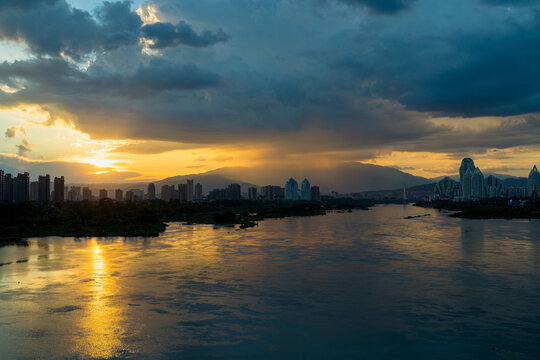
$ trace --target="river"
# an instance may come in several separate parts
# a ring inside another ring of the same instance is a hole
[[[262,221],[258,227],[245,230],[199,225],[171,224],[159,238],[44,238],[28,240],[28,246],[4,246],[0,251],[0,359],[405,359],[537,359],[540,355],[540,220],[465,220],[450,218],[438,211],[398,205],[384,205],[368,211]],[[425,214],[430,216],[408,219],[404,217]]]

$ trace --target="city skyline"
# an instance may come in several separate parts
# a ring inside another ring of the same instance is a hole
[[[475,0],[446,3],[427,1],[384,2],[335,0],[271,1],[261,4],[241,5],[231,0],[184,2],[161,0],[126,2],[38,0],[31,7],[9,2],[0,7],[0,133],[0,164],[20,171],[30,164],[47,172],[67,173],[101,182],[145,181],[233,166],[331,169],[345,160],[393,167],[415,175],[432,178],[452,174],[465,154],[482,162],[484,172],[524,176],[540,155],[537,98],[540,91],[535,70],[539,55],[532,51],[540,27],[537,5],[533,2]],[[36,37],[32,31],[34,24],[41,26],[44,37]],[[414,26],[427,18],[425,26]],[[403,59],[397,69],[395,58]]]
[[[51,178],[50,174],[36,176],[38,181],[31,181],[30,172],[19,173],[15,176],[0,169],[0,202],[11,203],[31,202],[41,204],[80,201],[94,201],[106,199],[111,199],[117,201],[136,201],[160,199],[165,201],[178,200],[184,203],[207,200],[259,200],[320,201],[320,186],[312,186],[307,178],[303,180],[300,188],[292,177],[285,183],[285,187],[272,185],[253,187],[249,187],[242,193],[242,186],[236,183],[230,184],[225,188],[214,187],[205,193],[203,185],[198,182],[194,184],[194,179],[188,179],[183,183],[175,185],[164,184],[160,186],[160,191],[156,193],[156,185],[152,181],[146,185],[146,193],[144,189],[130,188],[124,193],[123,189],[110,189],[98,187],[97,195],[93,195],[92,186],[66,185],[64,176]],[[291,182],[295,184],[292,190],[289,185]]]

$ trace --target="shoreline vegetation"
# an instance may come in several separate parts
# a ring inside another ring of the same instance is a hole
[[[15,243],[27,238],[55,236],[68,237],[107,237],[111,236],[142,237],[156,237],[166,229],[169,222],[182,222],[186,224],[210,224],[226,226],[238,226],[243,229],[256,226],[258,221],[270,218],[281,218],[295,216],[316,216],[325,215],[328,210],[344,210],[357,209],[367,210],[375,203],[367,200],[349,199],[328,199],[318,202],[290,201],[262,201],[230,200],[195,203],[182,203],[176,200],[168,202],[158,200],[135,202],[115,202],[109,199],[104,199],[94,203],[86,201],[65,203],[54,205],[37,205],[29,203],[12,204],[0,203],[0,211],[3,215],[0,219],[0,244]]]
[[[434,208],[440,210],[456,211],[448,216],[452,217],[470,219],[540,219],[540,203],[526,203],[514,206],[509,204],[507,199],[488,199],[476,202],[456,202],[441,200],[426,202],[417,202],[414,206]]]

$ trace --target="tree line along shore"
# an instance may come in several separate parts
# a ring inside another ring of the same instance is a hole
[[[471,219],[540,219],[540,203],[533,201],[523,202],[518,200],[510,202],[506,199],[486,199],[481,201],[457,202],[442,200],[423,202],[425,201],[415,203],[416,206],[433,208],[441,210],[454,211],[455,213],[448,215],[452,217]]]
[[[182,222],[190,224],[201,224],[238,225],[242,228],[256,226],[258,221],[267,218],[280,218],[294,216],[310,216],[325,215],[328,210],[367,209],[374,204],[368,200],[346,199],[331,199],[319,202],[287,201],[259,201],[229,200],[195,203],[184,203],[174,200],[168,202],[160,200],[133,202],[115,202],[109,199],[103,199],[95,203],[84,201],[55,204],[36,205],[28,203],[12,204],[0,203],[0,224],[1,234],[0,243],[16,242],[26,238],[54,236],[71,237],[106,237],[110,236],[143,237],[155,237],[166,230],[168,222]]]

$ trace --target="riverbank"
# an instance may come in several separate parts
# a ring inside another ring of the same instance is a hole
[[[0,219],[1,236],[0,243],[8,243],[31,237],[61,236],[66,237],[105,237],[109,236],[144,237],[156,237],[165,230],[168,222],[183,222],[193,224],[203,224],[238,225],[242,228],[256,226],[258,221],[268,218],[279,218],[295,216],[312,216],[325,215],[327,210],[367,209],[373,205],[370,201],[347,199],[334,199],[320,202],[284,201],[280,202],[266,201],[225,201],[194,203],[167,202],[159,200],[139,202],[114,202],[108,198],[94,204],[86,201],[60,204],[56,206],[42,205],[34,205],[29,203],[13,204],[0,204],[0,211],[3,215]]]
[[[440,210],[457,211],[448,216],[469,219],[540,219],[540,204],[528,204],[521,206],[513,206],[508,204],[507,200],[499,199],[501,200],[488,200],[481,202],[455,202],[447,201],[417,202],[415,206],[434,208]]]

